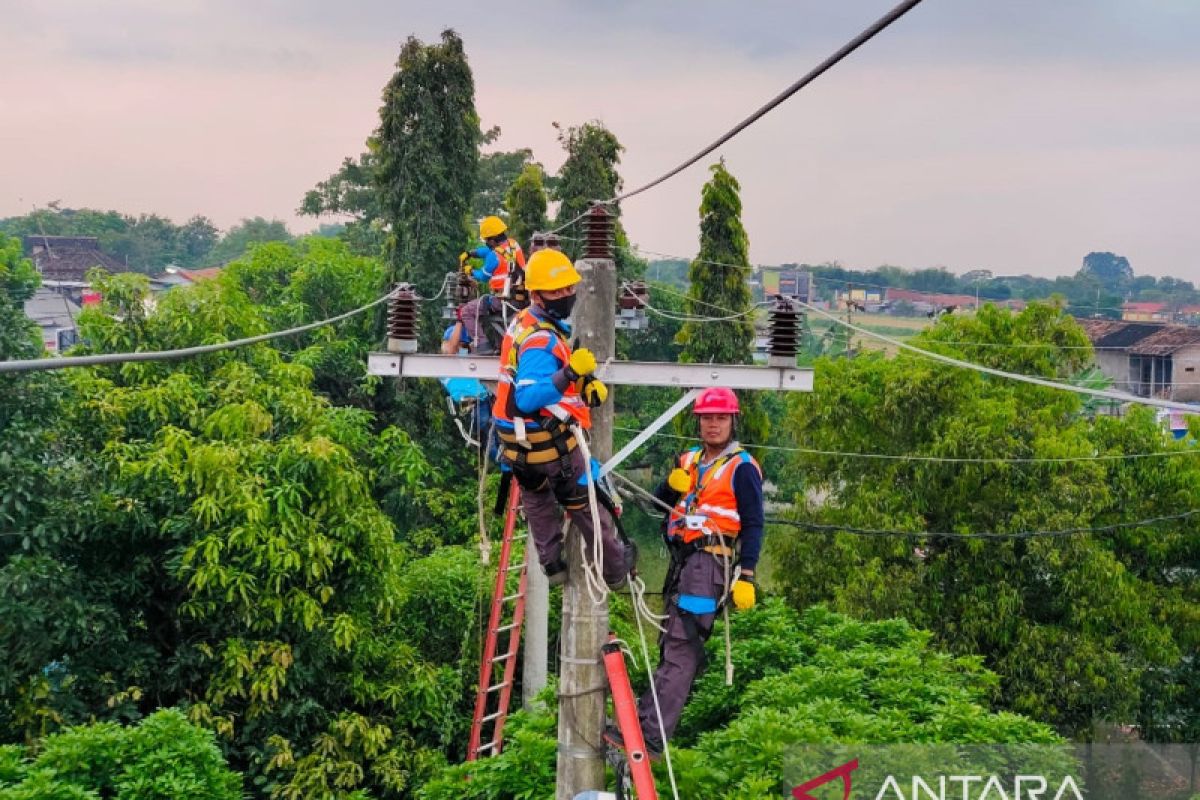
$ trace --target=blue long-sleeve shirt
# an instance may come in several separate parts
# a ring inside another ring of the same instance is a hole
[[[556,340],[550,336],[538,336],[526,341],[518,355],[514,392],[514,398],[517,409],[525,416],[534,417],[542,408],[560,402],[569,383],[562,369],[566,366],[554,353]],[[571,329],[567,323],[551,320],[538,306],[530,306],[531,313],[541,321],[554,323],[564,337],[570,337]]]
[[[741,526],[738,536],[740,547],[739,565],[746,570],[755,570],[761,553],[765,519],[761,472],[750,463],[744,462],[736,465],[732,483]],[[673,507],[680,500],[680,493],[674,491],[664,480],[655,490],[654,494],[661,501]],[[677,460],[673,466],[679,465]]]
[[[484,245],[477,248],[469,253],[472,257],[483,259],[482,267],[472,270],[472,277],[479,282],[487,283],[493,276],[500,263],[499,255],[492,249]]]

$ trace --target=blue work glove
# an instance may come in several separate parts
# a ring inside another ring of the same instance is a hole
[[[601,481],[600,471],[603,465],[593,457],[590,464],[590,471],[592,478],[592,482],[599,486]],[[578,485],[586,485],[587,481],[587,474],[581,476],[577,481]]]

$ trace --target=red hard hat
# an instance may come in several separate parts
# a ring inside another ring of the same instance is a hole
[[[715,387],[706,389],[700,393],[693,406],[693,414],[738,414],[740,409],[737,397],[732,390],[722,387]]]

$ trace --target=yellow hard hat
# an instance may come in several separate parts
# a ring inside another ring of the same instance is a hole
[[[577,283],[582,279],[568,257],[560,251],[549,249],[542,249],[530,256],[525,268],[525,289],[532,291],[554,291]]]
[[[502,234],[507,230],[507,226],[499,217],[493,216],[488,216],[481,221],[480,226],[480,235],[482,239],[489,239]]]

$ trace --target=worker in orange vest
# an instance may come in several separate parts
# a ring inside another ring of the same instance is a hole
[[[502,465],[512,473],[521,488],[523,505],[541,564],[552,585],[564,583],[568,577],[557,507],[562,506],[588,542],[584,552],[591,553],[595,535],[602,539],[604,581],[613,590],[624,585],[637,554],[631,543],[618,540],[610,507],[599,507],[600,531],[594,529],[586,481],[590,465],[585,462],[578,440],[591,425],[590,409],[607,401],[608,389],[594,374],[597,359],[586,347],[573,351],[567,343],[572,330],[568,320],[574,307],[576,286],[581,278],[568,257],[560,251],[544,249],[530,257],[524,281],[532,302],[512,322],[499,349],[501,367],[493,415],[500,442]]]
[[[739,611],[756,604],[755,572],[762,545],[764,514],[761,467],[734,438],[739,405],[736,395],[728,388],[709,388],[699,395],[692,410],[698,416],[701,445],[680,454],[666,482],[655,489],[658,499],[673,508],[665,521],[665,534],[672,560],[664,588],[668,617],[664,635],[660,639],[660,663],[652,678],[663,720],[661,729],[650,689],[639,700],[639,717],[648,752],[656,758],[675,730],[695,679],[705,662],[705,646],[717,613],[729,599]],[[604,736],[612,745],[625,749],[620,732],[610,726]]]
[[[498,216],[488,216],[480,222],[480,236],[484,244],[476,249],[462,254],[460,260],[464,270],[478,282],[487,284],[492,294],[497,297],[507,297],[514,283],[519,283],[526,265],[525,256],[518,242],[508,236],[506,224]],[[482,259],[482,267],[473,269],[468,263],[470,257]]]

